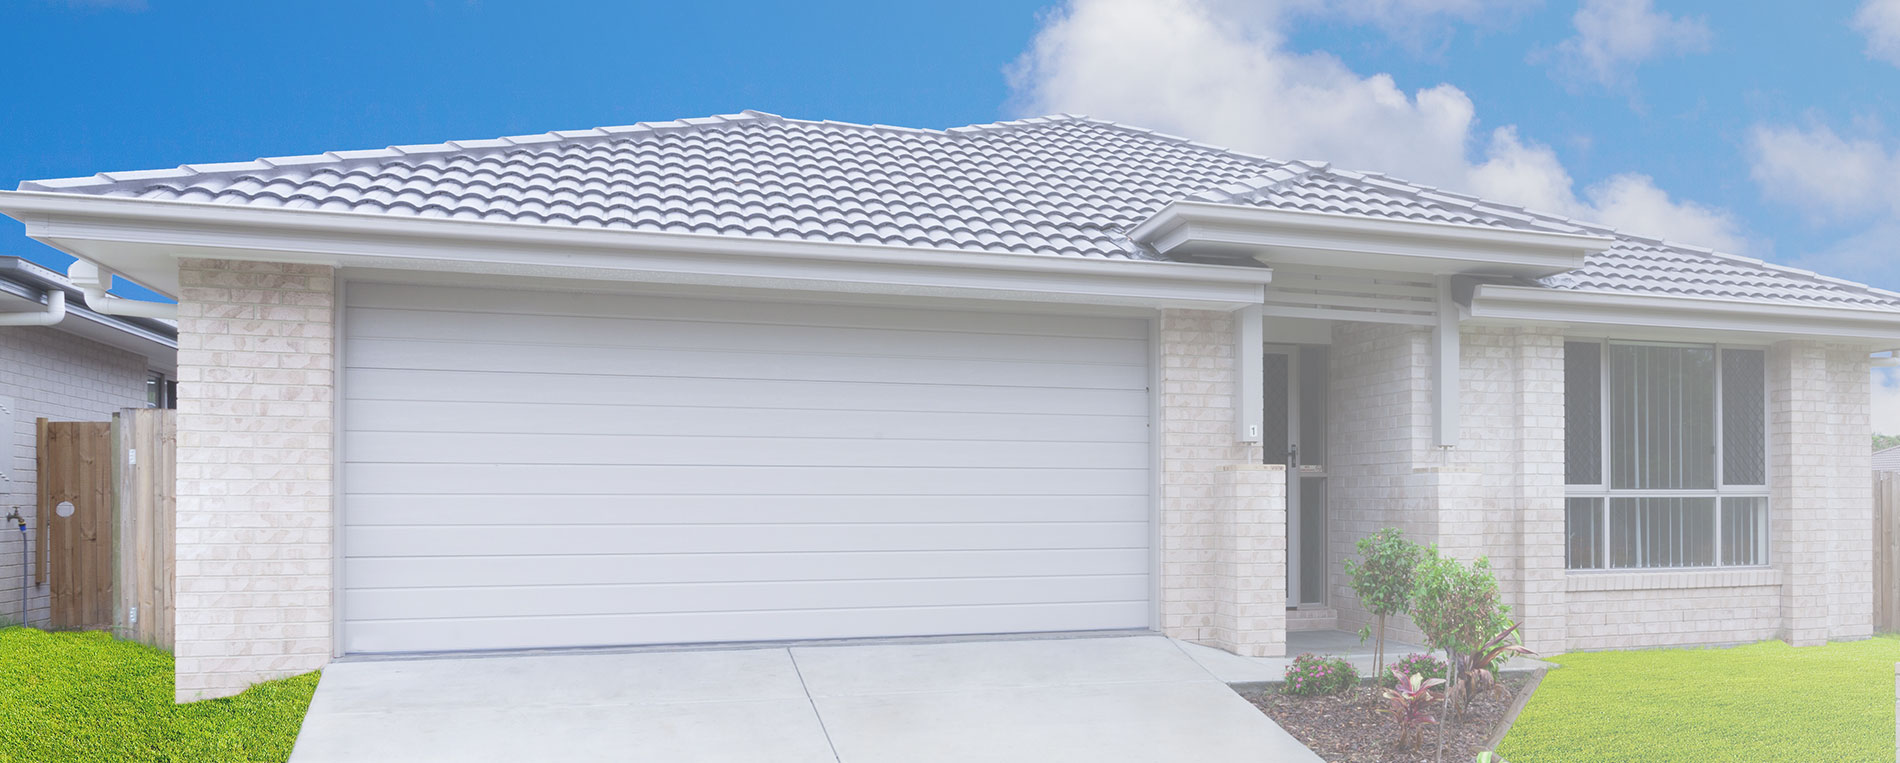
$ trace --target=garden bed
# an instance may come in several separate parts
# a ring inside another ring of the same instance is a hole
[[[1281,693],[1279,684],[1243,691],[1242,695],[1328,763],[1428,763],[1434,759],[1439,732],[1450,724],[1427,725],[1419,749],[1409,753],[1397,746],[1398,732],[1390,717],[1376,712],[1383,705],[1378,688],[1366,683],[1338,695],[1298,696]],[[1469,761],[1485,749],[1530,678],[1521,674],[1501,677],[1505,692],[1484,692],[1470,704],[1458,729],[1446,738],[1444,761]],[[1443,712],[1435,709],[1434,717]]]

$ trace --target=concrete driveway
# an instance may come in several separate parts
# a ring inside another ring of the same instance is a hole
[[[336,663],[325,670],[292,755],[293,763],[378,760],[428,761],[557,760],[818,762],[931,761],[1316,761],[1320,760],[1167,639],[1159,636],[1113,637],[789,647],[693,651],[553,654]]]

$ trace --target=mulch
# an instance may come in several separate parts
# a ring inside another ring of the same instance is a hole
[[[1279,693],[1277,685],[1243,692],[1245,697],[1328,763],[1432,763],[1440,731],[1450,731],[1447,723],[1428,725],[1417,750],[1409,753],[1397,747],[1398,730],[1390,717],[1374,712],[1381,704],[1378,688],[1365,684],[1343,694],[1330,696],[1293,696]],[[1457,730],[1446,735],[1443,761],[1472,761],[1484,746],[1519,692],[1529,679],[1523,676],[1507,676],[1502,678],[1505,692],[1486,692],[1469,705]]]

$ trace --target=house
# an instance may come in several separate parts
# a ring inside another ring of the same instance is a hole
[[[1900,446],[1894,446],[1873,452],[1871,459],[1873,471],[1900,471]]]
[[[1540,652],[1784,639],[1803,645],[1870,635],[1869,354],[1900,348],[1900,296],[1859,284],[1314,162],[1272,160],[1086,117],[1056,116],[939,131],[798,120],[752,112],[672,122],[27,182],[0,203],[33,237],[81,258],[81,281],[116,272],[178,299],[177,690],[181,700],[222,695],[344,655],[618,645],[1146,629],[1248,655],[1281,654],[1291,629],[1355,629],[1369,620],[1341,576],[1355,539],[1388,525],[1464,559],[1488,555],[1530,646]]]
[[[25,622],[42,626],[49,618],[49,590],[26,579],[32,558],[16,530],[19,521],[26,523],[29,543],[38,539],[35,420],[104,421],[123,408],[171,407],[176,366],[176,327],[162,320],[101,314],[86,307],[83,293],[59,273],[17,257],[0,257],[0,517],[18,512],[20,520],[0,523],[0,623],[14,624],[22,621],[22,595],[26,596]]]

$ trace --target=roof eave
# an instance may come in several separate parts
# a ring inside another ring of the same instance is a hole
[[[25,223],[27,235],[174,297],[178,292],[177,257],[247,259],[354,267],[847,291],[1226,309],[1261,303],[1270,268],[1029,254],[706,234],[615,230],[527,223],[395,216],[355,212],[255,207],[44,192],[0,191],[0,212]]]
[[[1130,237],[1171,258],[1251,258],[1269,265],[1295,265],[1366,268],[1435,275],[1497,275],[1536,278],[1581,268],[1587,256],[1610,248],[1615,240],[1604,236],[1491,228],[1425,221],[1392,220],[1360,216],[1262,208],[1254,206],[1183,200],[1171,203],[1130,232]]]
[[[1485,284],[1476,287],[1469,309],[1471,319],[1590,326],[1609,326],[1840,340],[1860,340],[1880,347],[1900,347],[1900,311],[1689,297],[1582,291],[1544,287]]]

